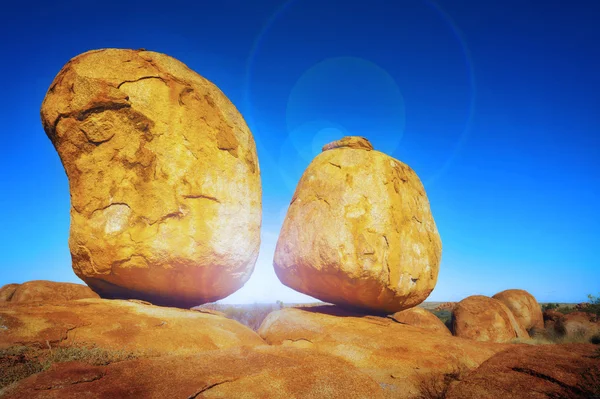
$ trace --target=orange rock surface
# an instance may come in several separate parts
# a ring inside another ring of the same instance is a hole
[[[274,260],[275,271],[282,283],[296,290],[329,303],[390,313],[413,307],[425,300],[436,284],[441,256],[441,242],[422,183],[413,170],[403,163],[383,153],[371,149],[371,144],[364,138],[346,137],[338,141],[326,145],[304,172],[289,207],[277,244]]]
[[[529,335],[522,325],[518,322],[508,307],[498,300],[485,296],[479,295],[475,295],[466,298],[457,303],[452,313],[452,329],[455,336],[481,341],[502,342],[508,342],[515,338],[528,338]]]
[[[356,399],[383,399],[383,391],[377,383],[347,362],[335,357],[300,349],[262,346],[251,349],[235,349],[209,352],[194,356],[173,356],[125,361],[104,366],[92,366],[80,363],[69,363],[57,364],[49,371],[34,375],[18,383],[9,389],[5,398],[31,398],[57,399],[82,398],[247,398],[274,399],[306,398],[333,399],[341,398]]]
[[[115,49],[103,49],[84,53],[70,60],[52,82],[40,109],[43,126],[59,155],[68,177],[71,197],[71,226],[69,243],[75,273],[102,297],[146,300],[156,304],[190,307],[225,297],[239,289],[250,277],[259,252],[261,215],[261,191],[260,174],[254,139],[244,120],[235,107],[217,87],[174,58],[156,52]]]
[[[388,316],[401,323],[417,327],[436,333],[444,335],[452,335],[450,331],[446,326],[439,318],[429,311],[418,307],[407,309]]]
[[[90,298],[98,298],[98,295],[92,291],[89,287],[80,284],[56,282],[43,280],[35,280],[19,284],[8,284],[0,289],[0,302],[20,303],[33,302],[56,302]]]
[[[189,310],[162,307],[121,300],[84,299],[68,302],[49,304],[32,303],[28,304],[0,304],[0,348],[5,348],[15,345],[23,345],[44,348],[49,347],[79,345],[119,350],[147,352],[151,354],[186,354],[240,346],[254,346],[264,344],[263,340],[252,330],[233,320],[221,316]]]
[[[593,394],[598,394],[598,383],[600,379],[600,359],[594,354],[595,346],[588,344],[569,344],[567,345],[519,345],[497,354],[492,357],[457,383],[451,386],[447,395],[446,399],[476,399],[487,398],[520,399],[577,398],[594,398]]]
[[[426,331],[421,328],[399,323],[389,317],[368,316],[343,310],[336,306],[319,306],[303,308],[287,308],[270,313],[262,324],[258,332],[269,344],[311,349],[316,352],[326,353],[345,359],[378,382],[383,388],[387,398],[415,398],[420,392],[419,384],[423,376],[429,377],[438,376],[456,369],[466,370],[473,369],[499,351],[506,349],[509,345],[478,342]]]
[[[494,295],[492,298],[499,300],[509,308],[515,317],[526,330],[534,329],[544,329],[544,324],[541,307],[533,295],[524,290],[516,289],[511,289],[500,292]]]

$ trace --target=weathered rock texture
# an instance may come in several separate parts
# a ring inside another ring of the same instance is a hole
[[[504,303],[511,311],[517,320],[527,330],[544,328],[544,324],[541,307],[533,295],[524,290],[516,289],[510,289],[498,293],[492,297]]]
[[[1,287],[0,290],[0,302],[7,302],[11,300],[14,293],[19,286],[20,284],[13,283],[11,284],[7,284]]]
[[[416,306],[415,308],[407,309],[389,316],[398,322],[401,323],[417,327],[436,333],[444,335],[452,335],[447,326],[436,316],[431,312]]]
[[[254,346],[264,344],[263,340],[254,332],[236,321],[216,315],[194,311],[148,305],[130,301],[94,299],[85,299],[61,303],[47,304],[0,304],[0,348],[5,348],[15,345],[22,345],[40,348],[75,345],[92,346],[109,349],[147,352],[151,354],[186,354],[242,346]]]
[[[35,302],[59,302],[66,301],[89,298],[98,298],[98,295],[92,291],[89,287],[79,284],[48,281],[42,280],[36,280],[18,284],[8,284],[0,289],[0,302],[20,303]]]
[[[103,297],[143,299],[158,304],[188,307],[226,297],[241,287],[251,275],[259,250],[261,215],[261,186],[255,144],[251,133],[237,109],[217,87],[175,59],[156,52],[115,49],[103,49],[81,54],[68,62],[53,81],[42,104],[41,115],[44,128],[59,154],[69,179],[71,198],[71,227],[69,244],[75,273]]]
[[[466,399],[499,398],[510,399],[593,398],[600,394],[600,361],[598,353],[594,354],[594,346],[589,344],[571,344],[567,345],[521,345],[515,346],[492,357],[457,383],[451,386],[446,399]]]
[[[416,174],[406,165],[380,152],[371,150],[372,146],[365,138],[347,137],[339,141],[326,145],[303,174],[291,202],[278,241],[274,258],[275,271],[282,283],[296,290],[327,302],[349,307],[355,307],[390,313],[413,307],[425,300],[436,284],[441,256],[441,243],[423,186]]]
[[[322,306],[302,308],[287,308],[273,312],[264,320],[258,332],[269,344],[311,349],[343,358],[380,383],[388,398],[415,398],[421,393],[420,384],[423,377],[434,378],[457,369],[464,370],[473,369],[499,351],[506,349],[510,344],[497,344],[478,342],[426,331],[421,328],[399,323],[390,317],[367,316],[342,310],[336,306]]]
[[[235,349],[205,353],[195,356],[172,356],[125,361],[104,366],[92,366],[80,363],[57,364],[49,371],[34,375],[7,389],[6,398],[109,398],[262,398],[266,399],[319,398],[379,399],[383,397],[382,389],[377,383],[347,362],[335,357],[300,349],[262,346],[251,349]]]
[[[522,325],[517,321],[508,307],[498,300],[485,296],[479,295],[475,295],[466,298],[459,302],[452,311],[452,329],[455,336],[481,341],[502,342],[507,342],[515,338],[528,338],[529,335]]]

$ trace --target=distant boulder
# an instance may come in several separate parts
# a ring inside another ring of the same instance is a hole
[[[450,331],[442,321],[430,311],[415,306],[414,308],[408,309],[395,313],[389,317],[397,321],[397,322],[417,327],[436,333],[443,335],[452,335]]]
[[[480,295],[474,295],[464,299],[457,304],[452,313],[452,331],[455,336],[479,341],[502,342],[508,342],[515,338],[528,338],[529,335],[525,329],[516,319],[509,308],[500,301],[496,299]]]
[[[352,136],[327,144],[305,171],[292,198],[278,241],[274,257],[275,272],[282,283],[291,288],[329,303],[381,313],[392,313],[413,307],[424,301],[435,287],[441,258],[442,246],[423,185],[415,172],[407,165],[373,148],[367,139]]]
[[[509,289],[496,294],[492,298],[499,300],[503,303],[510,309],[517,320],[527,330],[544,328],[544,324],[541,307],[533,295],[524,290],[518,289]]]
[[[99,298],[98,294],[92,291],[88,286],[80,284],[48,281],[44,280],[36,280],[18,284],[8,284],[0,289],[0,302],[20,303],[39,302],[56,302],[67,301],[90,298]]]

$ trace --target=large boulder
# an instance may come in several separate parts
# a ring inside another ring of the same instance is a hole
[[[237,109],[217,87],[175,59],[160,53],[138,50],[104,49],[84,53],[70,60],[54,79],[42,104],[41,115],[44,128],[58,153],[68,176],[71,196],[71,224],[69,244],[75,273],[103,298],[145,299],[155,304],[190,307],[225,297],[239,289],[250,277],[259,251],[261,216],[261,182],[255,144],[251,133]]]
[[[505,399],[592,398],[600,396],[600,361],[593,345],[587,344],[571,344],[567,345],[517,345],[495,355],[458,382],[451,385],[446,398],[454,399],[506,398]]]
[[[485,296],[479,295],[475,295],[466,298],[459,302],[452,311],[452,331],[455,336],[481,341],[502,342],[507,342],[517,338],[528,338],[529,335],[525,329],[516,319],[508,307],[498,300]]]
[[[268,399],[317,398],[383,399],[383,391],[377,383],[347,362],[335,357],[303,349],[262,346],[251,349],[233,349],[213,352],[192,356],[171,356],[125,361],[104,366],[95,366],[73,362],[54,365],[49,371],[34,375],[6,389],[4,398],[42,398],[46,399],[95,398],[260,398]]]
[[[539,329],[544,329],[544,322],[541,307],[533,295],[524,290],[518,289],[509,289],[496,294],[492,298],[499,300],[509,308],[517,320],[526,330]]]
[[[189,310],[162,307],[130,301],[94,299],[84,299],[68,302],[48,304],[33,303],[25,304],[8,304],[0,305],[0,349],[18,345],[41,348],[63,346],[83,346],[157,354],[186,354],[240,346],[254,346],[264,344],[263,340],[252,330],[235,321],[221,316]]]
[[[341,309],[336,306],[320,306],[301,308],[286,308],[269,314],[257,332],[270,344],[311,349],[315,351],[329,354],[345,359],[373,378],[383,387],[387,397],[394,398],[413,398],[421,393],[420,386],[424,376],[428,378],[443,375],[458,369],[463,370],[473,369],[497,352],[507,348],[508,344],[495,344],[478,342],[430,332],[418,327],[400,323],[389,317],[366,316]]]
[[[18,284],[10,284],[0,288],[0,302],[20,303],[33,302],[58,302],[89,298],[99,298],[99,296],[88,287],[80,284],[57,282],[42,280],[36,280]]]
[[[274,260],[275,272],[283,284],[328,303],[378,312],[392,313],[415,306],[425,300],[436,284],[441,256],[441,243],[424,188],[415,172],[403,163],[383,153],[373,150],[371,145],[365,138],[347,137],[339,141],[328,144],[306,169],[291,201],[277,244]]]
[[[444,335],[452,335],[450,331],[444,323],[436,316],[431,312],[422,308],[417,307],[408,309],[396,313],[390,316],[390,317],[400,323],[411,325],[417,327],[436,333]]]

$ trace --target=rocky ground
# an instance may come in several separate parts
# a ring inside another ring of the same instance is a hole
[[[125,397],[158,398],[427,398],[587,398],[600,394],[600,351],[597,345],[582,343],[537,345],[540,336],[554,330],[557,323],[566,335],[575,333],[585,325],[588,329],[598,328],[598,323],[576,311],[573,316],[545,312],[546,328],[536,332],[538,339],[518,338],[504,343],[457,337],[428,308],[446,311],[450,306],[430,304],[388,315],[375,315],[346,310],[334,305],[318,304],[311,306],[274,304],[263,308],[266,315],[256,330],[228,317],[227,312],[234,308],[239,314],[252,311],[251,307],[228,305],[209,305],[189,310],[156,306],[144,301],[100,299],[81,286],[41,281],[3,287],[0,291],[0,364],[2,371],[0,398],[114,398]],[[15,296],[21,290],[29,293]]]

